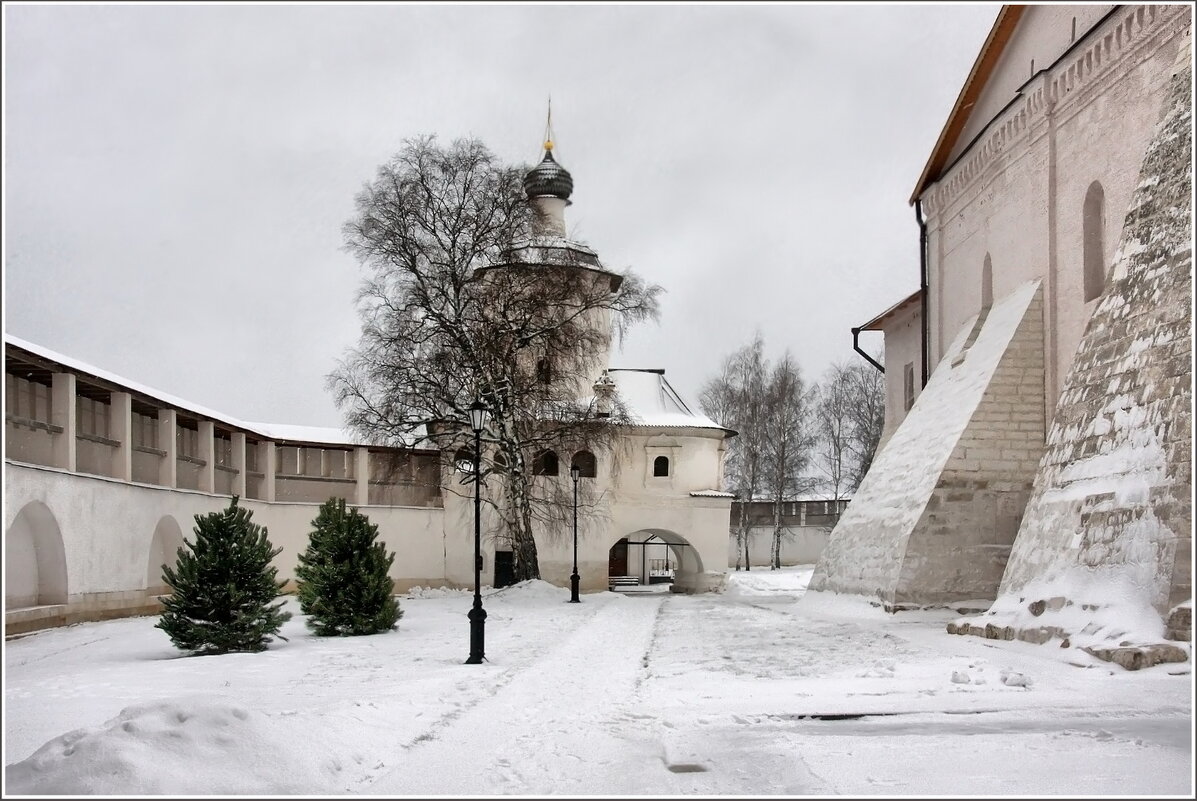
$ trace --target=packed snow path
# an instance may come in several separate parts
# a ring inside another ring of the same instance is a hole
[[[492,688],[495,693],[417,742],[392,771],[363,789],[371,794],[466,795],[486,786],[488,794],[628,794],[734,793],[742,791],[746,774],[768,770],[776,792],[810,792],[818,784],[794,759],[770,760],[745,750],[725,750],[716,764],[698,749],[691,736],[651,714],[644,683],[652,674],[652,659],[662,628],[669,628],[673,605],[695,602],[657,594],[575,611],[588,620]]]
[[[470,593],[439,590],[412,592],[396,632],[365,638],[316,638],[305,631],[299,614],[283,630],[288,639],[261,653],[181,657],[150,617],[73,626],[7,642],[5,657],[5,792],[306,795],[853,795],[1192,795],[1192,664],[1183,662],[1130,673],[1073,649],[946,635],[947,612],[890,615],[842,596],[802,596],[811,568],[731,575],[729,592],[718,596],[584,594],[581,604],[567,604],[568,591],[535,581],[485,594],[487,663],[467,666]]]
[[[397,761],[396,768],[365,788],[370,794],[472,794],[483,786],[498,794],[579,794],[606,785],[612,793],[634,792],[635,786],[618,787],[621,774],[635,780],[655,761],[663,773],[646,720],[634,713],[664,596],[656,595],[631,602],[573,607],[586,621],[517,668],[508,668],[488,696],[444,725],[433,729]],[[626,754],[643,754],[643,765],[627,764]],[[478,670],[504,671],[492,662]]]

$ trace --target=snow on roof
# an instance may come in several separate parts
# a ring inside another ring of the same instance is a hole
[[[801,502],[815,502],[850,501],[853,495],[851,491],[840,492],[837,498],[831,490],[812,490],[810,491],[788,494],[782,498],[782,503]],[[764,494],[758,494],[753,497],[753,502],[764,503],[773,503],[774,497]]]
[[[725,432],[725,436],[731,436],[736,433],[720,425],[701,413],[694,413],[666,379],[662,369],[611,368],[606,372],[616,385],[618,395],[625,405],[634,425],[658,427],[682,427],[715,429]]]
[[[5,342],[42,358],[62,365],[67,368],[122,387],[161,402],[166,405],[236,428],[259,434],[273,440],[339,445],[354,444],[369,444],[348,430],[332,427],[321,427],[249,422],[218,412],[128,379],[42,346],[5,333]]]
[[[733,493],[710,489],[709,490],[690,491],[689,495],[693,497],[713,497],[732,498],[736,497]]]

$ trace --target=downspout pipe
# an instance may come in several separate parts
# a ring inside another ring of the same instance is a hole
[[[928,239],[927,226],[922,214],[921,199],[916,199],[915,204],[916,218],[920,232],[920,289],[921,311],[921,342],[920,369],[921,387],[925,387],[928,381],[929,363],[929,292],[928,269]]]
[[[859,335],[863,329],[859,327],[852,327],[851,330],[853,337],[853,349],[871,364],[879,371],[884,374],[885,370],[883,365],[879,363],[859,347]]]

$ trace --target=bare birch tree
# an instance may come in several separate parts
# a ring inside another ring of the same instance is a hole
[[[740,516],[736,529],[736,570],[750,569],[749,555],[751,520],[751,504],[762,487],[765,469],[764,453],[767,436],[767,370],[763,339],[758,331],[751,343],[726,358],[720,375],[706,383],[700,393],[699,403],[705,414],[738,432],[738,436],[729,441],[724,473],[726,486],[740,501]]]
[[[837,502],[855,490],[870,467],[878,445],[884,423],[884,382],[880,372],[867,365],[852,363],[836,363],[829,368],[817,390],[816,412],[818,440],[817,466],[825,478],[825,486]]]
[[[597,451],[611,446],[626,415],[617,403],[608,418],[599,417],[590,393],[595,353],[606,353],[612,317],[617,329],[657,315],[659,287],[647,285],[630,270],[619,276],[561,256],[556,263],[515,264],[510,254],[529,240],[533,215],[521,183],[527,168],[504,165],[477,139],[457,140],[445,148],[429,136],[409,140],[356,197],[356,214],[344,225],[345,247],[359,259],[366,274],[357,298],[362,335],[328,380],[350,428],[373,440],[402,447],[421,437],[452,459],[462,451],[474,454],[469,407],[480,398],[488,408],[490,423],[483,436],[482,477],[499,476],[500,489],[491,498],[502,523],[500,535],[512,546],[515,581],[540,577],[533,522],[555,525],[565,520],[563,492],[534,481],[536,454],[565,448]]]
[[[848,393],[856,400],[849,407],[851,437],[848,443],[852,455],[852,469],[849,475],[849,485],[853,492],[858,487],[870,468],[876,453],[884,427],[885,415],[885,383],[883,374],[870,365],[854,361],[846,368],[844,380],[848,387]],[[880,355],[874,356],[880,362]]]
[[[773,501],[773,529],[770,556],[771,570],[781,568],[782,515],[783,503],[808,486],[810,480],[804,474],[810,459],[810,450],[814,440],[810,429],[808,404],[809,394],[802,378],[800,368],[788,350],[771,368],[766,389],[765,433],[763,450],[765,485]]]

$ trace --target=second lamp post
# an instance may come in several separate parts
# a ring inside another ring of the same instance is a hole
[[[485,620],[488,613],[483,609],[480,593],[480,574],[482,561],[480,543],[480,436],[488,421],[487,407],[480,401],[475,401],[469,409],[471,426],[475,436],[475,446],[473,456],[473,476],[475,484],[475,528],[474,551],[474,596],[473,605],[468,615],[470,623],[470,653],[466,664],[480,664],[484,659]]]
[[[579,594],[580,577],[578,573],[577,558],[577,538],[578,534],[577,517],[578,493],[578,482],[581,472],[578,464],[573,464],[570,469],[570,473],[573,483],[573,572],[571,576],[571,603],[580,603]]]

